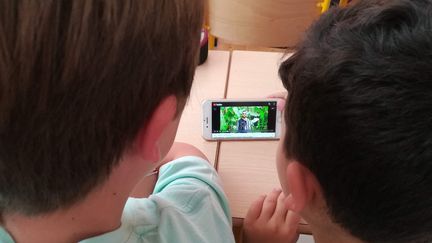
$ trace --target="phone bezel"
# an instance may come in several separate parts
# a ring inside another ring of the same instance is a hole
[[[275,138],[273,138],[245,137],[247,138],[212,138],[212,115],[211,104],[214,102],[278,102],[278,100],[273,98],[265,98],[263,99],[207,99],[202,102],[202,115],[203,113],[202,122],[202,136],[205,140],[212,141],[229,140],[227,141],[244,140],[276,140],[280,139],[281,127],[282,123],[281,118],[282,120],[282,115],[280,110],[276,111]]]

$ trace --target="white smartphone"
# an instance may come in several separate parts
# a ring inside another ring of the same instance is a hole
[[[277,108],[277,99],[221,99],[219,100],[205,100],[202,105],[203,111],[203,118],[202,135],[204,139],[209,140],[259,140],[280,139],[281,117],[281,113]]]

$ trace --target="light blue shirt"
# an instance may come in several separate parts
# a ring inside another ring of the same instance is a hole
[[[13,239],[10,236],[1,226],[0,229],[0,242],[3,243],[14,243]]]
[[[148,198],[129,198],[124,208],[121,227],[114,231],[81,241],[81,243],[133,243],[137,242],[144,243],[214,243],[235,243],[232,230],[231,216],[226,197],[222,189],[218,175],[212,166],[206,161],[198,157],[188,156],[180,158],[161,167],[159,173],[159,177],[152,195]],[[0,228],[0,237],[1,243],[14,243],[7,232]]]

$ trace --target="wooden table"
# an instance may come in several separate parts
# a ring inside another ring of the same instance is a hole
[[[283,57],[283,53],[269,52],[235,51],[231,53],[224,51],[210,51],[209,58],[205,64],[198,67],[192,89],[191,96],[183,114],[177,134],[176,140],[190,143],[202,150],[214,165],[221,176],[226,194],[227,194],[235,224],[240,225],[250,205],[258,196],[269,192],[276,187],[280,187],[275,164],[276,158],[276,152],[278,141],[237,141],[207,142],[201,137],[202,115],[201,104],[203,100],[211,98],[265,98],[267,95],[285,90],[278,76],[278,68]],[[306,243],[313,242],[310,236],[301,236],[299,242]]]
[[[276,187],[280,188],[275,163],[275,158],[278,141],[225,141],[221,143],[218,161],[218,171],[222,179],[230,204],[234,218],[244,218],[251,202],[263,194],[269,192]],[[268,95],[277,92],[283,91],[284,89],[277,72],[279,63],[282,57],[282,53],[240,51],[233,51],[227,93],[227,98],[264,98]]]
[[[274,188],[280,188],[276,167],[276,153],[278,141],[222,141],[220,147],[217,168],[224,184],[224,189],[227,194],[235,224],[241,224],[251,203],[261,195],[268,193]],[[273,93],[284,91],[285,89],[278,75],[278,68],[284,57],[283,53],[240,51],[233,51],[231,61],[226,98],[264,98]],[[307,235],[301,235],[297,243],[307,243],[314,242],[312,237]],[[304,220],[300,226],[300,232],[306,233],[310,233],[309,228]]]
[[[226,51],[210,51],[207,61],[203,64],[197,67],[191,92],[189,99],[183,112],[175,140],[179,142],[184,142],[192,144],[201,150],[208,158],[213,165],[215,164],[218,146],[218,142],[209,142],[204,140],[201,135],[202,131],[202,111],[201,104],[203,100],[210,98],[224,98],[226,84],[229,65],[230,52]]]
[[[191,143],[203,151],[209,159],[217,168],[222,178],[232,209],[233,217],[243,219],[251,202],[261,194],[266,193],[279,185],[275,164],[276,148],[278,141],[245,141],[209,142],[204,140],[201,135],[202,111],[201,104],[203,100],[211,98],[225,98],[225,90],[229,76],[226,98],[264,98],[269,94],[284,90],[277,74],[278,62],[283,55],[279,53],[240,51],[232,51],[231,64],[229,69],[230,55],[229,51],[210,51],[208,60],[202,65],[197,68],[191,94],[182,116],[175,141]],[[216,156],[219,148],[219,157]]]

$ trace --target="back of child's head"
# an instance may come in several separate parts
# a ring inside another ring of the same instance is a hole
[[[373,1],[362,1],[348,8],[334,9],[323,15],[310,29],[294,55],[282,64],[279,73],[289,93],[285,117],[287,125],[286,139],[284,145],[288,158],[298,160],[313,172],[321,185],[331,219],[355,236],[367,242],[427,242],[432,240],[432,2],[428,0],[377,0]]]
[[[161,100],[170,95],[175,95],[179,101],[181,109],[190,92],[197,56],[203,11],[203,0],[178,0],[174,1],[158,0],[136,0],[97,1],[87,0],[61,1],[17,1],[0,1],[0,207],[4,213],[21,213],[27,215],[36,215],[67,207],[83,198],[94,188],[108,177],[113,167],[117,165],[124,151],[130,147],[138,132],[146,123]]]

